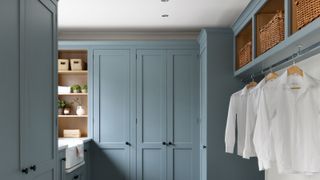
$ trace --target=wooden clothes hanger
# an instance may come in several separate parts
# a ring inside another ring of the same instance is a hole
[[[271,72],[266,75],[265,77],[266,81],[270,81],[278,78],[279,76],[277,73],[272,71],[272,67],[271,69],[270,67],[271,71]]]
[[[253,75],[251,75],[251,77],[252,81],[248,84],[246,86],[247,89],[251,89],[255,87],[256,85],[257,87],[257,82],[254,81]]]
[[[293,65],[287,69],[287,75],[289,76],[294,75],[298,75],[302,77],[304,76],[304,73],[302,69],[301,69],[297,66],[296,65],[295,59],[293,62]],[[297,54],[297,57],[300,56],[301,52],[301,46],[299,46],[299,50]]]

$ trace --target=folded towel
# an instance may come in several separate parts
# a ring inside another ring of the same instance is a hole
[[[84,148],[83,144],[78,145],[76,146],[77,152],[77,156],[80,158],[84,158]]]

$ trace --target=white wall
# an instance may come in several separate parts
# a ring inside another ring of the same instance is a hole
[[[320,54],[319,54],[303,61],[298,64],[297,65],[307,73],[312,76],[320,80]],[[320,175],[309,176],[301,175],[283,175],[278,173],[276,168],[275,168],[268,170],[266,173],[266,180],[320,180]]]

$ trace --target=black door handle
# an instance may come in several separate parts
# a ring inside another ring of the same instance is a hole
[[[36,171],[37,168],[36,165],[34,165],[30,167],[30,170],[35,171]]]
[[[162,142],[162,145],[167,145],[167,143],[166,142]]]
[[[129,142],[125,142],[125,143],[127,146],[131,146],[131,144]]]
[[[28,168],[25,168],[21,170],[22,172],[22,173],[26,174],[30,173],[29,172]]]

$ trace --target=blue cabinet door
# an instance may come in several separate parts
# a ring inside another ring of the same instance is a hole
[[[165,52],[164,50],[141,50],[137,52],[137,121],[137,180],[166,180],[166,144],[162,144],[167,142],[166,135],[167,109],[166,105],[167,97],[166,81],[167,75],[167,62]]]
[[[167,153],[168,151],[167,160],[167,180],[192,180],[199,179],[199,110],[199,63],[197,51],[187,50],[169,50],[167,53],[168,64],[167,65],[167,115],[168,119],[167,130],[167,136],[169,143]]]
[[[57,72],[57,38],[56,33],[57,23],[56,5],[55,1],[49,0],[27,0],[19,2],[22,9],[21,24],[21,37],[20,46],[21,50],[20,59],[20,109],[21,131],[21,168],[29,168],[29,174],[25,176],[30,180],[52,180],[56,179],[56,173],[57,135],[56,131],[57,125],[56,102]]]
[[[207,49],[205,48],[200,54],[200,105],[200,110],[201,114],[200,121],[200,180],[207,180],[207,119],[206,115],[207,109],[207,63],[206,59],[207,57]]]
[[[94,53],[94,138],[97,147],[94,148],[93,153],[92,173],[93,179],[102,179],[123,180],[130,179],[130,168],[135,168],[130,165],[130,149],[134,148],[134,142],[131,138],[130,134],[131,130],[132,122],[135,122],[135,117],[130,113],[134,111],[134,99],[133,92],[134,86],[131,82],[131,77],[135,77],[132,68],[135,67],[130,57],[130,50],[96,50]]]

